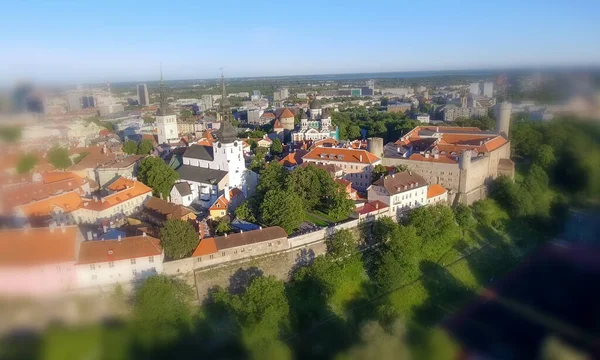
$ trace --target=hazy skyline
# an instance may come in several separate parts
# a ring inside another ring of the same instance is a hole
[[[596,45],[600,27],[595,18],[600,11],[598,1],[506,1],[501,3],[473,1],[425,1],[414,3],[387,1],[368,3],[353,1],[324,3],[313,1],[293,4],[259,1],[230,4],[194,2],[136,2],[106,1],[102,3],[68,2],[53,3],[36,0],[25,3],[10,2],[3,7],[4,19],[0,24],[0,47],[5,55],[0,60],[0,81],[5,83],[23,79],[44,82],[94,82],[147,81],[157,78],[161,61],[166,79],[216,78],[222,66],[229,77],[295,75],[362,72],[449,70],[514,67],[600,64],[600,48]]]

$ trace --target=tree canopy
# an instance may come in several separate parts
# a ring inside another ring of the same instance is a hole
[[[199,236],[192,225],[184,220],[174,219],[168,219],[160,231],[160,238],[161,246],[164,250],[167,256],[173,259],[179,259],[185,257],[190,256],[199,243]]]
[[[20,174],[24,174],[29,172],[34,169],[37,163],[38,163],[38,159],[35,155],[31,154],[24,154],[19,160],[16,166],[16,171]]]
[[[133,325],[137,339],[143,347],[147,348],[164,346],[173,344],[182,335],[190,331],[191,322],[189,301],[193,299],[193,291],[188,285],[181,281],[167,276],[160,275],[147,278],[136,293],[133,316]]]
[[[164,199],[168,199],[171,190],[177,179],[179,179],[179,175],[161,159],[153,156],[150,156],[143,159],[139,165],[137,178],[142,182],[153,189],[154,196],[159,196]]]
[[[275,155],[279,155],[283,153],[283,146],[279,138],[275,138],[272,142],[270,152]]]
[[[67,149],[57,146],[55,146],[48,151],[48,159],[49,163],[53,165],[57,169],[63,170],[72,165],[72,161],[69,157],[69,153]]]
[[[304,209],[302,201],[298,194],[285,190],[269,190],[265,195],[262,203],[260,206],[260,222],[267,226],[280,226],[289,234],[299,226],[304,220]]]
[[[124,142],[123,145],[122,149],[124,153],[131,155],[136,154],[137,150],[137,146],[138,147],[136,142],[132,140],[128,140]]]
[[[137,150],[137,154],[142,155],[146,155],[151,154],[154,148],[152,141],[148,139],[142,139],[138,145]]]

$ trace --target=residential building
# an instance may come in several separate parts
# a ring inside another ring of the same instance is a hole
[[[390,210],[388,205],[378,200],[376,200],[367,202],[360,206],[356,208],[354,212],[354,216],[358,218],[360,222],[371,222],[383,216],[390,217]]]
[[[77,257],[77,251],[79,244],[83,241],[83,237],[77,226],[53,226],[38,228],[27,228],[0,230],[0,296],[28,296],[63,295],[65,291],[76,288],[77,284],[75,264]]]
[[[388,205],[391,216],[401,216],[405,211],[427,205],[427,197],[428,185],[424,178],[410,171],[406,171],[384,176],[375,181],[368,189],[368,197],[369,201],[380,201]]]
[[[331,115],[327,109],[323,110],[320,101],[315,98],[309,103],[309,113],[303,112],[301,113],[300,128],[292,132],[292,141],[319,140],[329,138],[333,138],[339,141],[339,131],[338,127],[334,126],[331,121]]]
[[[183,206],[178,204],[168,202],[168,201],[155,197],[150,197],[143,205],[143,209],[141,217],[146,221],[152,224],[162,227],[167,220],[175,220],[192,221],[197,217],[194,213]]]
[[[116,284],[125,284],[145,279],[150,276],[162,273],[162,266],[164,255],[159,239],[144,234],[140,236],[122,238],[114,240],[103,240],[85,241],[80,244],[79,257],[76,265],[77,283],[80,288],[98,287]]]
[[[137,92],[139,103],[139,105],[143,106],[147,106],[150,105],[148,89],[146,84],[139,84],[141,85],[137,85]]]
[[[174,185],[170,193],[170,199],[173,203],[178,204],[185,206],[190,206],[194,199],[194,196],[192,192],[190,183],[186,181],[182,181],[184,182],[179,182]]]
[[[412,103],[392,103],[394,104],[390,104],[386,107],[388,112],[392,112],[405,113],[406,111],[410,111],[412,107]]]
[[[406,165],[412,172],[420,175],[429,183],[438,184],[449,190],[449,200],[452,204],[457,196],[459,202],[469,204],[486,196],[486,186],[489,181],[500,175],[514,176],[514,164],[510,159],[510,141],[502,135],[492,132],[484,132],[477,128],[440,127],[432,126],[418,126],[403,136],[397,141],[386,145],[384,151],[383,165],[388,166]],[[503,129],[508,133],[508,125],[503,125]]]
[[[428,114],[416,114],[414,119],[422,123],[428,124],[430,121],[430,115]]]
[[[302,159],[303,156],[307,154],[307,151],[301,150],[300,149],[292,152],[287,155],[278,162],[282,165],[282,166],[288,170],[292,170],[298,166],[302,164],[303,160]]]
[[[469,92],[471,95],[480,96],[484,96],[490,99],[493,98],[494,87],[494,83],[492,82],[483,82],[479,83],[471,83],[469,86]]]
[[[289,243],[287,237],[287,233],[280,227],[268,227],[257,230],[247,231],[219,237],[202,239],[192,255],[197,264],[193,267],[204,267],[255,256],[283,250],[289,248]]]
[[[260,125],[261,123],[261,118],[264,113],[264,110],[260,109],[251,109],[247,111],[247,123],[253,125]]]
[[[213,219],[217,219],[229,214],[233,214],[235,210],[245,199],[244,193],[238,188],[235,188],[229,191],[225,191],[223,195],[221,195],[209,209],[209,214]]]
[[[427,193],[427,205],[434,205],[439,203],[446,204],[448,199],[448,192],[445,188],[438,184],[434,184],[429,187]]]
[[[196,129],[196,123],[193,118],[190,120],[183,121],[178,121],[177,124],[177,130],[179,134],[191,134],[195,133]]]
[[[102,164],[95,169],[96,177],[95,179],[99,186],[103,186],[119,177],[129,178],[133,178],[137,176],[137,169],[140,162],[145,156],[143,155],[132,155],[121,158],[116,158],[109,162]]]
[[[141,210],[144,202],[152,197],[152,189],[140,182],[122,177],[120,177],[106,187],[107,195],[99,198],[95,197],[88,199],[81,199],[79,206],[72,214],[76,223],[85,223],[98,224],[104,220],[111,221],[120,221],[125,219],[125,217]]]
[[[484,116],[488,114],[488,109],[484,107],[476,107],[458,106],[454,104],[448,104],[440,107],[437,112],[441,114],[441,118],[446,122],[453,122],[459,118],[476,118]]]
[[[381,159],[366,150],[358,149],[316,147],[307,153],[303,158],[303,163],[313,163],[327,165],[335,165],[342,169],[344,173],[343,178],[351,182],[353,187],[359,191],[365,191],[371,183],[373,167],[381,163]]]
[[[213,107],[213,96],[211,95],[202,95],[201,99],[207,109],[209,109]]]

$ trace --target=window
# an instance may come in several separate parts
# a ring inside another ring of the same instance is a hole
[[[109,264],[108,262],[109,268],[113,268],[114,266],[114,262],[110,261]]]
[[[201,257],[198,257],[196,261],[199,262],[201,262]]]
[[[242,247],[241,252],[245,252],[245,248],[243,248]]]
[[[236,250],[234,250],[234,254],[237,254],[238,251]]]
[[[148,258],[149,262],[150,263],[154,263],[154,258],[155,257],[151,256]]]
[[[270,243],[269,241],[268,246],[271,247],[272,245],[271,241]]]
[[[221,256],[225,256],[225,252],[220,253],[223,255]]]
[[[213,255],[210,255],[210,259],[213,259]]]
[[[133,265],[136,264],[136,259],[134,258],[132,259],[130,259],[130,263]]]
[[[90,264],[90,270],[95,270],[95,264]]]
[[[137,276],[137,274],[138,274],[136,269],[133,269],[132,272],[133,276]]]

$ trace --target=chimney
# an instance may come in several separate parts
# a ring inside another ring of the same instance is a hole
[[[65,233],[66,231],[65,225],[66,224],[62,223],[60,225],[62,233]]]
[[[106,201],[105,198],[101,198],[101,202],[104,203]]]
[[[360,162],[364,161],[363,160],[363,156],[361,153],[360,158]]]
[[[93,239],[92,235],[92,231],[88,231],[87,234],[87,240],[91,240],[90,241]]]
[[[147,236],[145,231],[144,233],[143,231],[142,236],[145,237]]]
[[[118,237],[117,241],[118,239],[118,242],[121,242],[121,236],[119,233]]]
[[[430,154],[426,153],[425,156],[425,158],[429,158]]]
[[[259,230],[262,230],[262,226],[259,226]]]
[[[243,230],[240,230],[240,233],[243,233]]]
[[[224,235],[224,237],[227,237],[228,236],[226,232]]]
[[[225,189],[224,194],[226,200],[229,201],[231,200],[231,196],[230,191],[229,189]]]
[[[377,211],[378,209],[379,206],[377,205],[379,204],[377,201],[375,205]]]

